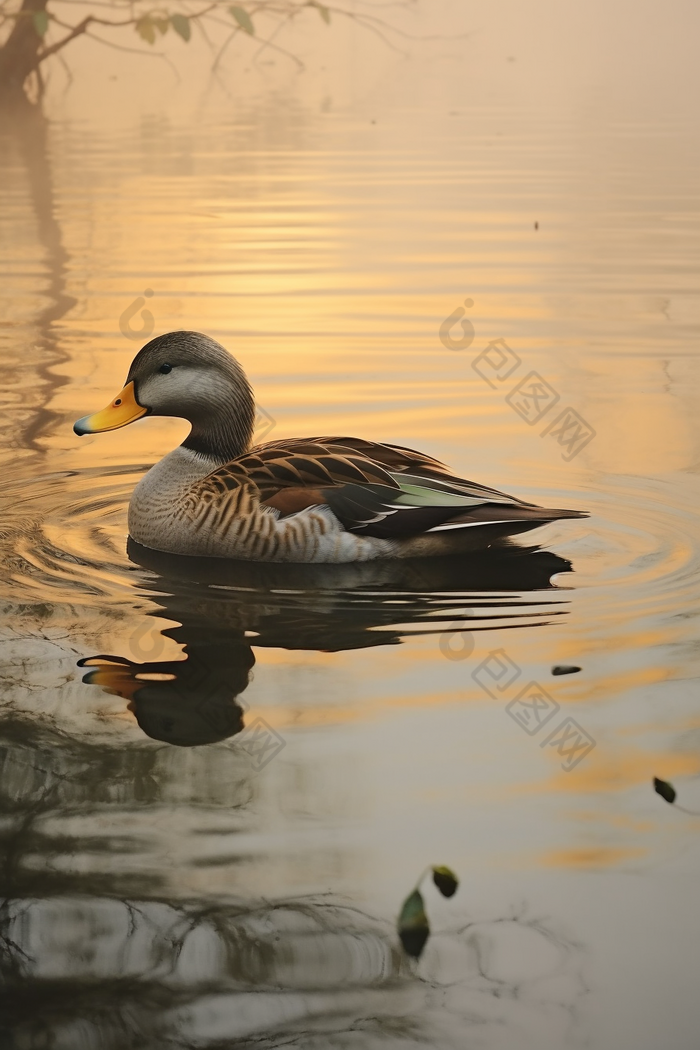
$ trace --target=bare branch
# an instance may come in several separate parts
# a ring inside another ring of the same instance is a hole
[[[195,23],[207,45],[212,53],[214,50],[214,45],[206,31],[205,25],[203,21],[196,21]]]
[[[67,87],[69,87],[73,84],[74,80],[70,67],[66,61],[64,56],[59,52],[56,56],[63,68],[67,78]]]
[[[118,44],[112,41],[106,40],[98,36],[91,32],[85,34],[91,39],[113,49],[125,52],[139,55],[150,58],[165,59],[166,56],[161,52],[155,51],[151,51],[141,48],[131,48],[127,46]]]
[[[305,67],[304,63],[295,55],[277,44],[273,43],[271,39],[267,39],[264,43],[260,50],[256,54],[253,61],[257,62],[258,55],[265,47],[269,47],[294,61],[300,71],[304,71]]]
[[[37,64],[44,61],[49,57],[59,51],[74,39],[79,36],[85,33],[90,24],[94,20],[92,15],[87,17],[70,31],[63,39],[39,52],[37,56]]]
[[[212,72],[215,72],[218,68],[219,64],[224,53],[230,43],[235,37],[239,31],[240,27],[236,26],[231,32],[222,45],[214,60],[212,67]]]

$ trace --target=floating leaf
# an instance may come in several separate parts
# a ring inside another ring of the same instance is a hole
[[[162,35],[165,35],[169,27],[170,22],[168,17],[158,16],[152,16],[152,20],[154,24],[158,29]]]
[[[433,874],[433,882],[443,896],[448,897],[453,896],[457,889],[459,884],[458,880],[454,873],[446,866],[433,866],[432,870]]]
[[[48,29],[49,21],[48,13],[44,10],[39,10],[32,13],[32,20],[35,31],[39,37],[43,37],[46,33]]]
[[[653,782],[655,791],[666,801],[670,804],[673,804],[676,798],[676,792],[671,784],[663,780],[654,777]]]
[[[255,35],[254,25],[248,12],[243,8],[239,6],[233,6],[229,8],[230,13],[244,31],[252,36]]]
[[[424,902],[420,891],[416,889],[405,900],[400,913],[397,926],[400,939],[405,951],[413,958],[419,958],[430,934],[429,924],[424,908]]]
[[[324,5],[318,2],[314,2],[309,6],[315,6],[318,10],[320,15],[326,24],[330,24],[330,12],[328,8]]]
[[[143,40],[151,44],[155,44],[156,34],[155,25],[152,19],[148,14],[139,18],[135,25],[135,30]]]
[[[170,16],[170,21],[175,32],[179,34],[184,41],[189,41],[191,34],[191,25],[188,17],[178,13]]]

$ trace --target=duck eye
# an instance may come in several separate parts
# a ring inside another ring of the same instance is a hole
[[[159,372],[163,374],[167,374],[171,372],[173,366],[169,364],[165,363],[159,367]]]

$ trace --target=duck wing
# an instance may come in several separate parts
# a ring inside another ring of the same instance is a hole
[[[253,449],[251,453],[262,452],[268,454],[275,450],[282,452],[292,449],[302,453],[307,449],[312,457],[316,449],[322,448],[326,454],[344,457],[351,457],[354,461],[368,464],[374,469],[381,468],[393,478],[397,474],[405,475],[410,474],[420,478],[424,482],[431,480],[468,495],[477,495],[517,503],[523,502],[496,490],[454,476],[446,465],[427,454],[402,446],[386,444],[350,437],[325,436],[311,438],[301,441],[286,439],[271,442]]]
[[[472,526],[528,522],[532,525],[564,517],[578,517],[580,512],[547,510],[486,487],[451,475],[444,464],[415,450],[345,437],[321,437],[305,439],[284,439],[257,446],[209,474],[200,484],[209,492],[253,488],[261,505],[284,517],[314,506],[327,506],[347,531],[380,538],[403,538],[427,532]]]

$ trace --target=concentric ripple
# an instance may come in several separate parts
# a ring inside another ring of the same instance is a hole
[[[0,593],[16,602],[18,594],[27,602],[69,603],[87,607],[134,602],[135,588],[142,597],[162,571],[156,554],[153,565],[135,565],[127,553],[127,511],[130,494],[145,468],[129,464],[116,468],[58,472],[6,484],[2,511]],[[678,484],[622,478],[602,492],[589,493],[590,520],[558,527],[555,549],[572,561],[575,576],[560,578],[567,588],[573,583],[596,601],[603,619],[660,615],[673,611],[684,618],[691,613],[700,575],[700,544],[692,490],[681,503]],[[212,572],[200,571],[197,582],[209,591],[252,586],[243,569],[233,577],[217,567]],[[403,572],[404,590],[426,591],[408,572]],[[289,581],[280,575],[278,587],[263,575],[265,586],[281,595]],[[352,588],[359,599],[363,578],[355,577]],[[382,597],[385,602],[398,601],[385,585]],[[291,606],[295,600],[303,586],[289,588]],[[371,600],[372,580],[368,577],[364,600]],[[299,581],[314,582],[305,570]],[[345,576],[337,574],[341,588]]]
[[[134,567],[125,554],[129,495],[142,472],[132,466],[114,470],[93,470],[55,473],[11,483],[5,487],[2,521],[0,589],[4,596],[16,602],[18,597],[35,602],[73,602],[83,605],[104,604],[105,597],[115,603],[127,599],[133,588]]]
[[[577,535],[563,545],[564,552],[574,563],[576,585],[586,591],[585,599],[595,603],[595,617],[601,623],[654,621],[655,637],[663,622],[686,621],[696,617],[700,574],[700,533],[696,509],[698,504],[697,481],[692,475],[680,479],[658,480],[618,477],[587,499],[591,517]]]

